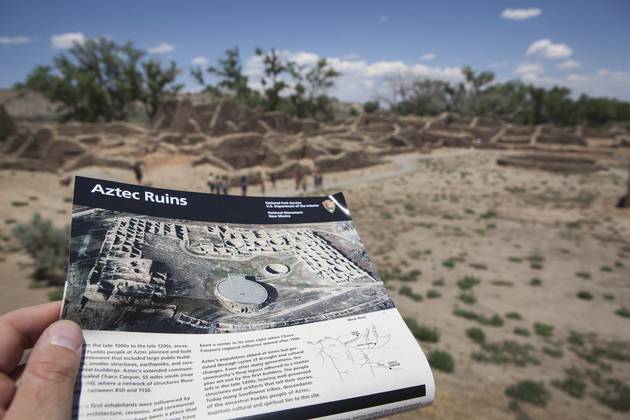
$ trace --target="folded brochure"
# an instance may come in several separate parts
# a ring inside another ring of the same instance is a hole
[[[140,419],[273,418],[344,418],[377,417],[432,403],[436,387],[427,359],[401,317],[363,247],[342,194],[316,197],[245,197],[160,189],[76,176],[74,189],[69,264],[61,318],[73,320],[83,327],[85,339],[84,361],[77,381],[73,414],[74,418]]]

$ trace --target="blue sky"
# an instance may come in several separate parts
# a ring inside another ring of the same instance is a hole
[[[254,87],[257,83],[261,67],[252,54],[256,46],[281,50],[284,55],[307,66],[324,55],[344,74],[332,92],[345,100],[362,101],[387,94],[387,81],[399,78],[439,78],[454,81],[460,80],[459,67],[466,64],[495,72],[498,80],[519,79],[542,86],[565,85],[580,93],[630,99],[630,1],[523,1],[509,0],[449,1],[398,1],[378,2],[356,1],[253,1],[249,2],[203,1],[58,1],[2,0],[0,7],[0,87],[8,87],[20,80],[37,64],[47,64],[74,41],[80,42],[87,37],[107,36],[121,42],[132,40],[138,47],[154,52],[149,56],[162,60],[175,59],[182,69],[181,79],[191,91],[197,87],[187,74],[192,63],[214,62],[227,47],[240,46],[245,68]]]

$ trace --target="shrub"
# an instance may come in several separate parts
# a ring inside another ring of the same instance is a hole
[[[51,285],[63,285],[65,281],[66,269],[69,253],[69,228],[61,229],[55,228],[50,221],[42,218],[39,214],[35,214],[29,223],[23,224],[19,224],[15,226],[12,232],[20,245],[35,261],[35,271],[32,276],[37,280],[44,281]]]
[[[630,411],[630,387],[618,380],[613,378],[609,378],[602,383],[602,389],[593,396],[601,403],[616,411],[622,412],[626,412]]]
[[[57,301],[63,299],[64,288],[59,288],[53,290],[48,293],[48,297],[49,301]]]
[[[478,322],[483,325],[488,325],[492,326],[499,327],[503,326],[504,322],[502,318],[498,314],[494,314],[492,317],[488,318],[480,314],[476,313],[472,311],[461,309],[455,309],[452,313],[456,316],[477,321]]]
[[[630,308],[623,307],[616,310],[615,313],[616,314],[619,316],[627,318],[630,318]]]
[[[437,279],[439,280],[434,280],[432,283],[433,286],[439,287],[443,287],[445,284],[444,280],[442,279]]]
[[[511,262],[516,263],[520,263],[522,262],[522,258],[514,256],[510,256],[509,258],[508,256],[508,261]]]
[[[461,293],[458,297],[459,300],[469,305],[475,304],[477,301],[476,297],[471,293]]]
[[[480,284],[481,280],[479,278],[472,276],[465,276],[465,277],[457,281],[457,283],[458,287],[462,290],[468,290],[479,284]]]
[[[483,330],[481,328],[477,327],[471,327],[466,330],[466,335],[473,341],[478,344],[484,344],[485,342],[485,334]]]
[[[613,271],[611,267],[609,266],[601,266],[600,269],[602,272],[611,272]]]
[[[440,338],[440,334],[437,328],[433,328],[423,325],[419,325],[414,319],[408,318],[403,318],[408,327],[414,336],[421,341],[426,342],[430,342],[434,343],[438,342]]]
[[[552,335],[553,333],[554,327],[551,325],[543,323],[536,322],[534,325],[534,329],[536,333],[537,334],[543,337],[548,337]]]
[[[530,280],[530,285],[533,286],[540,286],[542,282],[539,278],[535,277]]]
[[[590,272],[582,271],[574,273],[576,276],[581,278],[585,280],[589,280],[591,279],[591,275]]]
[[[423,299],[422,295],[417,294],[413,292],[411,288],[407,286],[403,286],[399,289],[399,293],[412,299],[417,302],[422,301]]]
[[[505,314],[505,316],[507,319],[516,320],[520,320],[522,319],[521,315],[517,312],[509,312]]]
[[[428,299],[432,299],[439,298],[442,296],[440,292],[436,290],[432,289],[428,290],[426,295]]]
[[[527,328],[523,327],[515,327],[514,332],[516,335],[525,336],[530,336],[530,332]]]
[[[434,350],[429,353],[427,358],[431,367],[438,370],[449,373],[453,373],[455,365],[454,360],[450,353],[444,351],[438,350]]]
[[[542,407],[546,406],[551,395],[542,382],[537,382],[530,380],[523,380],[506,388],[505,392],[506,396],[522,402],[526,402]]]
[[[593,295],[590,292],[586,291],[580,291],[575,295],[579,298],[585,300],[591,300],[593,299]]]
[[[585,393],[587,385],[575,371],[570,369],[571,370],[567,370],[568,377],[563,380],[552,381],[552,385],[565,393],[570,396],[577,399],[582,399]]]
[[[373,113],[379,110],[380,106],[379,102],[377,101],[368,101],[363,104],[363,109],[365,113]]]
[[[563,352],[561,348],[547,347],[546,346],[542,348],[542,352],[549,356],[553,358],[560,358],[563,356]]]
[[[531,364],[538,365],[539,361],[529,353],[534,352],[534,347],[528,344],[522,344],[516,341],[510,340],[503,340],[505,341],[490,343],[484,343],[481,348],[481,351],[474,352],[471,356],[473,360],[486,363],[503,364],[511,363],[517,366],[523,367]]]

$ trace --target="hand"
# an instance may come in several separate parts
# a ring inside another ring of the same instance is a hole
[[[70,321],[58,321],[61,305],[61,301],[25,308],[11,312],[0,317],[0,419],[5,420],[31,419],[68,420],[71,416],[75,379],[80,365],[83,341],[82,333],[78,325]],[[24,368],[18,366],[24,350],[34,347]]]

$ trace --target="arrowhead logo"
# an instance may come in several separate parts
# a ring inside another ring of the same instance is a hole
[[[333,213],[335,210],[336,206],[334,202],[332,200],[328,199],[322,202],[322,206],[330,213]]]

